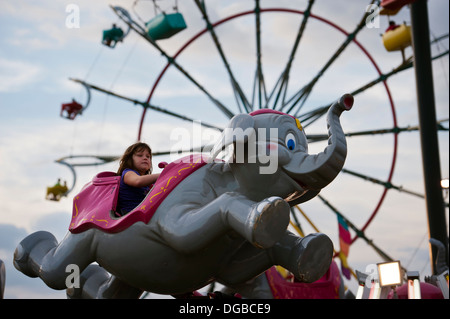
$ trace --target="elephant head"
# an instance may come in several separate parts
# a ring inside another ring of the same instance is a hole
[[[282,167],[286,172],[305,188],[313,190],[320,190],[330,183],[340,172],[344,164],[347,153],[347,147],[344,133],[341,126],[339,118],[343,111],[347,111],[351,109],[353,105],[353,97],[349,94],[345,94],[339,100],[332,104],[327,114],[328,137],[328,144],[326,148],[318,154],[307,154],[307,147],[300,146],[294,150],[288,163]]]
[[[255,158],[259,159],[259,164],[276,164],[275,170],[270,165],[263,167],[259,165],[259,174],[280,174],[284,173],[289,176],[291,180],[295,181],[296,187],[295,198],[302,197],[296,204],[314,197],[339,174],[344,164],[347,152],[346,142],[339,118],[343,111],[349,111],[353,105],[353,95],[346,94],[330,106],[327,114],[328,144],[324,150],[318,154],[309,154],[306,134],[298,119],[285,113],[268,109],[257,110],[249,114],[239,114],[232,118],[223,133],[221,139],[212,150],[212,158],[216,157],[218,153],[229,145],[234,145],[234,151],[231,163],[256,163]],[[249,169],[248,164],[245,169]]]

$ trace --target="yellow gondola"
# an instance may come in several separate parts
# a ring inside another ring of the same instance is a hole
[[[63,185],[60,184],[60,180],[59,178],[57,182],[54,186],[48,187],[47,188],[46,199],[49,200],[58,201],[62,198],[60,197],[66,196],[67,192],[68,192],[68,188],[65,181]]]
[[[411,35],[411,27],[406,25],[407,24],[402,24],[392,30],[387,31],[382,35],[382,39],[385,49],[390,52],[395,51],[402,51],[406,48],[412,44]]]

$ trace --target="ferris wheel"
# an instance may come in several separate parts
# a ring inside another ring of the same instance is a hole
[[[402,59],[390,72],[383,73],[378,63],[358,37],[364,30],[373,10],[360,10],[354,29],[346,30],[330,18],[315,13],[315,4],[321,0],[300,1],[298,8],[286,7],[264,7],[264,0],[249,1],[248,9],[235,11],[216,19],[212,16],[208,1],[194,0],[188,5],[195,7],[204,25],[186,38],[183,34],[191,22],[183,17],[176,2],[171,12],[163,12],[154,0],[155,16],[146,23],[137,12],[137,0],[129,10],[116,6],[110,7],[120,20],[120,26],[115,24],[103,33],[102,44],[113,49],[118,45],[126,45],[127,36],[134,32],[160,54],[165,63],[149,90],[147,98],[142,100],[116,93],[97,84],[78,79],[70,79],[80,84],[87,90],[87,102],[83,105],[74,100],[63,105],[61,110],[69,120],[75,120],[78,115],[88,116],[87,106],[91,104],[91,92],[94,91],[121,99],[142,107],[137,137],[140,141],[148,124],[146,120],[151,112],[162,113],[173,119],[194,123],[216,131],[222,131],[221,123],[239,113],[249,113],[258,109],[269,108],[290,114],[299,119],[305,129],[311,149],[321,149],[328,138],[324,116],[332,102],[343,93],[351,93],[355,98],[355,108],[342,120],[350,150],[344,170],[333,183],[312,201],[292,208],[292,227],[303,234],[309,227],[319,232],[324,219],[311,217],[309,212],[319,206],[335,226],[335,257],[340,258],[347,278],[355,274],[347,262],[348,248],[358,239],[372,248],[384,262],[395,259],[365,234],[377,215],[389,191],[399,191],[418,198],[424,198],[423,194],[395,184],[393,178],[397,163],[399,134],[418,130],[418,125],[399,126],[392,90],[386,81],[391,77],[413,67],[413,60],[404,55],[404,49],[411,44],[404,27],[396,36],[391,34],[384,38],[386,48],[402,52]],[[62,195],[67,195],[75,187],[77,166],[99,165],[117,160],[118,156],[70,155],[56,161],[70,168],[73,174],[73,186]],[[179,88],[172,83],[200,92],[193,97],[192,108],[183,108],[170,100],[165,106],[162,91],[171,86],[175,95]],[[209,71],[218,74],[212,83],[205,83],[201,75],[205,71],[201,64],[191,64],[196,51],[205,49],[215,68]],[[371,192],[371,199],[355,199],[370,202],[371,209],[354,213],[353,206],[344,199],[349,192],[356,197],[360,191]],[[283,39],[278,39],[270,29],[276,20],[294,26]],[[162,41],[174,36],[178,38],[178,47],[170,53]],[[385,150],[380,154],[360,152],[369,142],[375,149],[383,145]],[[369,73],[371,77],[359,76],[349,62]],[[76,157],[93,159],[81,164],[70,163]],[[323,41],[335,48],[331,51],[320,50]],[[449,119],[438,122],[438,130],[448,131],[444,124]],[[167,155],[169,150],[155,150],[154,156]],[[382,6],[379,1],[368,1],[367,6]],[[448,54],[448,50],[432,58],[437,59]],[[337,72],[342,80],[337,83],[334,76]],[[193,152],[209,149],[203,145]],[[350,190],[341,185],[354,185]],[[377,99],[370,99],[375,94],[379,95]],[[370,162],[364,159],[373,157]]]

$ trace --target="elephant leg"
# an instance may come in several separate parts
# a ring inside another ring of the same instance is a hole
[[[40,231],[30,235],[20,242],[15,251],[13,263],[15,267],[29,277],[39,277],[50,287],[54,289],[63,289],[67,288],[66,279],[71,274],[67,270],[67,265],[75,265],[81,273],[93,260],[91,252],[91,231],[75,235],[70,233],[58,244],[56,239],[50,232]]]
[[[228,287],[232,287],[234,289],[238,289],[243,285],[248,285],[248,282],[253,280],[257,276],[265,271],[273,265],[271,257],[266,250],[257,248],[246,241],[232,257],[229,263],[222,268],[216,277],[218,281]]]
[[[273,265],[279,265],[292,272],[297,279],[303,282],[311,283],[321,278],[326,272],[331,264],[333,252],[333,245],[331,240],[326,235],[318,233],[308,235],[302,238],[295,235],[286,230],[284,235],[275,245],[268,249],[262,250],[245,244],[237,253],[229,264],[219,274],[220,281],[229,286],[232,286],[243,283],[262,273]]]
[[[141,296],[144,291],[138,288],[129,285],[112,275],[111,277],[105,284],[101,286],[99,293],[99,298],[106,299],[137,299]]]
[[[277,197],[272,197],[265,199],[259,203],[253,202],[241,195],[238,195],[231,198],[225,198],[227,204],[226,209],[222,210],[222,216],[230,227],[239,233],[253,245],[259,248],[268,248],[273,246],[283,235],[289,225],[290,215],[290,207],[288,203],[281,198]]]
[[[129,298],[137,299],[141,295],[143,291],[137,288],[128,285],[120,280],[116,277],[109,274],[105,269],[100,266],[95,264],[90,264],[81,274],[79,287],[71,287],[66,290],[67,295],[69,299],[131,299]]]
[[[242,284],[235,285],[232,287],[226,286],[220,291],[225,294],[232,295],[238,292],[243,298],[250,299],[273,299],[274,297],[269,283],[267,278],[264,273],[249,280]]]
[[[224,234],[231,229],[235,231],[257,248],[265,248],[273,246],[283,235],[287,228],[289,223],[290,207],[284,200],[278,197],[271,197],[258,203],[250,200],[241,194],[231,193],[225,193],[203,207],[185,211],[184,207],[173,208],[170,215],[162,218],[171,218],[164,223],[174,226],[169,229],[166,227],[162,228],[166,241],[175,249],[187,253],[201,249],[217,237]],[[179,216],[175,219],[171,216]],[[180,210],[176,214],[175,210]]]
[[[38,231],[28,236],[20,242],[15,251],[13,263],[16,269],[17,269],[29,277],[38,277],[41,264],[44,257],[49,251],[57,246],[57,240],[51,233],[43,231]]]
[[[302,238],[295,235],[287,231],[284,237],[278,243],[267,251],[273,264],[282,266],[292,272],[297,279],[302,282],[311,283],[321,278],[327,271],[331,265],[333,253],[333,244],[329,237],[324,234],[316,233],[310,234]]]

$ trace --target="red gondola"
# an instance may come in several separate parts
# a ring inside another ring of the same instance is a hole
[[[83,105],[79,103],[74,99],[72,99],[72,102],[62,104],[61,109],[60,116],[71,120],[74,120],[77,115],[79,114],[81,115],[83,111],[87,108],[90,102],[91,95],[89,86],[84,83],[80,82],[85,88],[87,92],[87,99],[85,104]]]
[[[382,15],[394,15],[404,6],[412,3],[416,1],[417,0],[383,0],[380,5],[381,5],[382,9],[380,13]]]
[[[72,102],[63,104],[62,103],[60,116],[72,120],[74,120],[77,114],[81,113],[83,109],[83,106],[74,99],[72,99]]]

